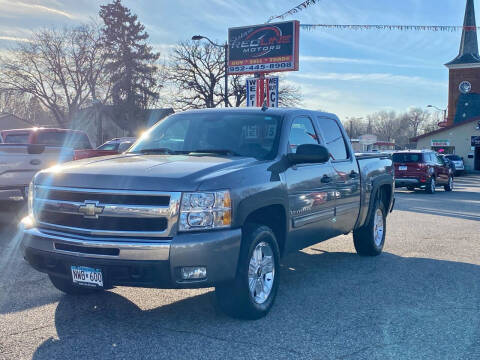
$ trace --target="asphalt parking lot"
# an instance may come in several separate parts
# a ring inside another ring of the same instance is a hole
[[[290,255],[283,260],[279,293],[275,306],[266,318],[251,322],[230,319],[217,310],[212,289],[194,290],[167,290],[119,288],[97,295],[76,298],[63,295],[50,284],[46,276],[31,269],[21,258],[18,247],[19,241],[13,224],[19,209],[10,204],[1,208],[0,249],[0,359],[74,359],[78,358],[155,359],[208,359],[259,358],[290,359],[294,358],[331,359],[480,359],[480,175],[457,178],[455,192],[449,193],[440,190],[433,196],[420,191],[397,191],[396,209],[388,219],[385,253],[375,258],[361,258],[355,254],[351,236],[342,236]]]

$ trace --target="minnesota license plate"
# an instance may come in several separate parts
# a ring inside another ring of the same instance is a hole
[[[74,284],[93,287],[103,287],[103,278],[101,270],[93,268],[82,266],[71,266],[72,278]]]
[[[406,166],[399,166],[399,170],[402,171],[407,171],[408,167]]]

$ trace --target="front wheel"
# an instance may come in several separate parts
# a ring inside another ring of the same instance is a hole
[[[450,176],[449,179],[448,184],[444,186],[445,191],[449,192],[453,190],[454,185],[453,176]]]
[[[244,229],[244,234],[241,247],[237,272],[236,277],[232,283],[225,285],[216,287],[216,295],[220,308],[229,315],[236,318],[249,319],[258,319],[265,316],[269,311],[273,305],[277,292],[279,280],[279,264],[280,256],[278,244],[275,236],[272,230],[266,226],[254,224],[247,224]]]
[[[382,201],[377,200],[376,198],[373,211],[367,223],[353,232],[354,245],[358,254],[362,256],[375,256],[380,255],[384,247],[386,230],[386,211]]]
[[[70,279],[64,278],[48,274],[50,280],[54,287],[63,292],[70,295],[85,295],[94,293],[102,291],[104,289],[96,288],[92,288],[77,286],[72,283]]]

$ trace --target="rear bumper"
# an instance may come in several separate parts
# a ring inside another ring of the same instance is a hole
[[[22,250],[25,260],[38,271],[62,277],[71,279],[70,265],[88,266],[102,269],[105,287],[109,288],[115,286],[132,286],[166,288],[189,288],[208,287],[234,280],[236,272],[241,240],[241,229],[180,234],[171,239],[155,241],[133,241],[129,242],[111,239],[107,241],[100,239],[73,236],[63,233],[47,233],[37,228],[25,229],[22,244]],[[201,280],[187,281],[181,279],[181,267],[200,266],[207,268],[207,278]]]
[[[425,186],[426,182],[427,181],[423,181],[423,183],[420,178],[396,178],[395,181],[395,187],[411,187],[409,186],[418,187]]]

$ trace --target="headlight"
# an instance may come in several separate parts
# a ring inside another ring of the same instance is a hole
[[[33,208],[35,192],[34,189],[34,183],[32,180],[31,182],[28,189],[28,200],[27,198],[28,204],[28,214],[33,220],[34,214]]]
[[[230,227],[232,218],[231,207],[231,200],[229,191],[217,191],[215,192],[205,192],[183,193],[181,204],[180,213],[179,231],[191,231],[222,228]]]

